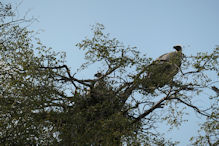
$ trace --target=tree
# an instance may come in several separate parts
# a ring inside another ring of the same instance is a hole
[[[98,71],[94,78],[88,79],[77,79],[77,70],[75,73],[66,65],[64,53],[56,53],[41,44],[39,40],[33,37],[33,33],[19,23],[25,19],[17,20],[10,19],[15,15],[12,9],[11,5],[5,5],[1,3],[0,16],[1,20],[0,45],[0,79],[1,83],[0,88],[0,142],[6,145],[20,144],[61,145],[120,145],[124,144],[133,145],[153,145],[177,144],[162,137],[161,133],[155,131],[156,125],[162,120],[167,121],[172,127],[181,125],[183,121],[183,108],[190,108],[207,119],[202,127],[207,134],[190,139],[196,144],[203,144],[208,143],[217,146],[218,109],[217,105],[218,101],[217,96],[211,88],[215,86],[218,81],[209,79],[208,72],[215,73],[218,77],[218,48],[216,48],[210,53],[200,53],[195,56],[184,56],[180,71],[168,84],[154,87],[153,92],[142,89],[142,84],[146,85],[151,83],[144,79],[154,69],[151,66],[151,59],[142,54],[134,47],[126,47],[114,38],[110,38],[109,34],[104,34],[104,26],[100,24],[95,25],[92,30],[94,37],[88,38],[77,44],[78,48],[85,51],[85,57],[86,61],[79,70],[88,71],[91,64],[102,64],[102,69]],[[207,108],[203,109],[193,103],[194,99],[206,90],[212,95],[204,100],[209,103]],[[152,82],[156,82],[155,78]]]

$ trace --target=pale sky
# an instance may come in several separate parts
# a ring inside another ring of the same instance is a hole
[[[183,53],[187,55],[194,54],[200,51],[209,51],[217,45],[219,45],[219,0],[23,0],[18,9],[20,16],[23,16],[25,12],[28,12],[28,17],[35,17],[40,21],[32,24],[31,28],[35,30],[44,30],[39,36],[42,41],[46,46],[51,47],[58,51],[63,51],[67,52],[67,63],[72,67],[73,73],[83,61],[83,56],[82,52],[78,51],[75,45],[87,36],[91,35],[91,26],[98,22],[103,24],[106,28],[106,32],[110,33],[114,37],[115,37],[126,45],[135,46],[142,52],[155,59],[164,53],[173,51],[172,46],[179,44],[183,46]],[[188,142],[188,138],[192,136],[197,128],[196,120],[192,120],[194,121],[184,125],[180,130],[176,130],[173,132],[167,133],[167,137],[171,137],[182,142],[182,146]],[[17,4],[22,0],[3,0],[3,2],[11,2]]]

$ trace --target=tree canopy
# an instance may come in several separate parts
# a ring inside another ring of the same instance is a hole
[[[208,52],[201,52],[194,56],[183,55],[181,66],[176,74],[170,79],[168,75],[157,71],[164,70],[159,66],[153,66],[153,61],[145,55],[139,52],[136,47],[125,46],[115,38],[111,38],[110,35],[105,33],[103,24],[97,24],[92,27],[92,38],[86,38],[76,45],[79,49],[84,50],[86,63],[82,64],[80,69],[72,69],[66,64],[65,52],[55,52],[41,43],[39,39],[35,38],[34,32],[29,30],[25,25],[30,23],[31,20],[21,19],[14,20],[15,13],[11,5],[0,4],[0,106],[0,143],[7,145],[23,145],[28,144],[51,145],[138,145],[142,144],[149,145],[173,145],[178,143],[164,138],[157,128],[157,124],[162,121],[166,121],[171,127],[179,126],[184,122],[185,108],[191,109],[199,115],[203,117],[205,121],[200,127],[200,135],[191,138],[191,143],[195,145],[218,145],[218,88],[217,86],[219,73],[218,62],[219,50],[218,46]],[[81,79],[76,77],[79,72],[84,71],[89,71],[89,67],[93,64],[101,66],[101,70],[96,70],[97,74],[93,78]],[[153,83],[162,82],[162,86],[153,86],[153,90],[148,90],[143,87],[149,87]],[[194,103],[203,96],[205,104],[201,105]],[[153,79],[147,78],[153,70]],[[166,62],[162,67],[169,66]],[[207,91],[207,96],[201,95]]]

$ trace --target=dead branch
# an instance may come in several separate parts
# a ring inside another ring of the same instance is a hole
[[[176,99],[182,103],[192,108],[197,112],[202,115],[208,117],[209,117],[211,116],[203,112],[197,107],[182,100],[182,99],[175,97],[170,99]]]

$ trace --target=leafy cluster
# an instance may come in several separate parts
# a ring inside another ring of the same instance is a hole
[[[25,19],[13,20],[15,14],[11,6],[0,3],[0,83],[0,143],[7,145],[26,145],[30,144],[49,145],[139,145],[174,145],[178,142],[173,142],[165,139],[161,133],[157,132],[157,124],[161,121],[167,121],[171,127],[182,125],[184,112],[183,109],[190,108],[207,119],[201,127],[205,134],[200,133],[200,136],[191,138],[194,145],[202,145],[206,144],[217,145],[218,113],[218,99],[215,93],[218,89],[216,86],[217,80],[208,75],[210,73],[218,78],[218,47],[209,53],[200,53],[195,56],[184,56],[181,68],[176,76],[176,71],[170,78],[169,73],[160,74],[169,64],[158,66],[154,66],[150,58],[140,54],[136,47],[126,47],[115,38],[110,38],[109,34],[104,34],[104,25],[98,24],[93,27],[93,36],[84,40],[76,45],[78,48],[84,50],[86,62],[74,73],[65,63],[65,54],[53,52],[52,49],[42,45],[41,42],[33,37],[33,32],[20,25],[20,23],[29,23]],[[97,71],[96,77],[89,79],[80,79],[75,77],[79,71],[88,71],[91,64],[101,65],[102,69]],[[205,109],[200,108],[199,105],[195,105],[194,100],[199,95],[207,90],[212,93],[210,97],[206,97],[206,105]],[[156,84],[151,91],[145,87],[150,87]]]

